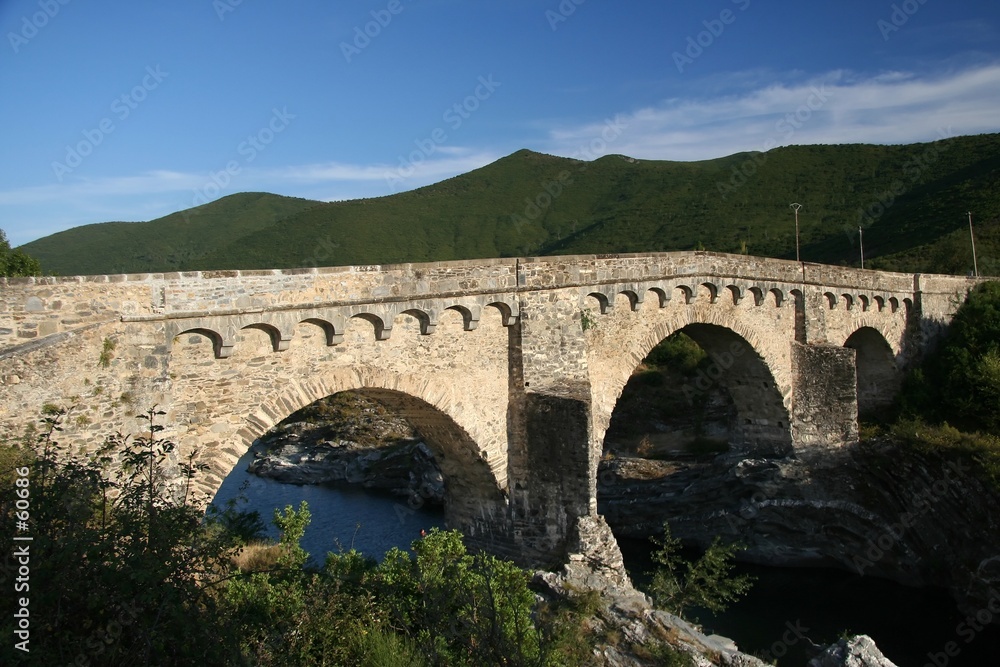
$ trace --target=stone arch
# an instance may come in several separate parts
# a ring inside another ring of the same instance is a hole
[[[897,312],[899,308],[899,300],[895,297],[890,297],[888,301],[890,306],[890,311],[893,313]]]
[[[614,307],[614,299],[600,292],[594,291],[588,293],[586,297],[592,297],[597,301],[600,314],[606,314]]]
[[[830,292],[824,292],[824,297],[826,298],[828,307],[831,310],[835,309],[837,305],[838,301],[837,297],[834,293]]]
[[[369,323],[373,326],[375,339],[379,341],[386,340],[390,337],[392,329],[392,321],[389,319],[387,327],[387,321],[383,317],[371,312],[360,312],[350,316],[351,319],[360,319]]]
[[[738,321],[728,321],[710,316],[703,318],[680,317],[655,325],[651,333],[628,348],[628,354],[633,363],[618,365],[609,377],[591,390],[613,396],[616,403],[636,366],[663,340],[677,331],[681,331],[696,341],[712,358],[712,365],[690,381],[686,389],[693,397],[705,390],[701,385],[719,383],[727,390],[735,405],[738,423],[732,424],[732,446],[739,450],[782,456],[792,453],[790,416],[785,399],[791,388],[782,388],[771,369],[778,360],[768,360],[762,350],[767,349],[757,332]],[[594,426],[595,446],[602,446],[615,405],[604,401],[594,401]]]
[[[445,310],[452,310],[457,312],[462,316],[463,322],[463,329],[466,331],[471,331],[477,328],[481,317],[481,309],[478,305],[470,307],[460,304],[453,304],[445,308]]]
[[[670,297],[669,293],[663,288],[658,286],[648,287],[647,291],[653,293],[656,297],[656,302],[660,308],[665,307]]]
[[[717,301],[719,291],[717,286],[713,283],[709,282],[703,282],[700,286],[698,300],[700,301],[703,295],[707,297],[707,302],[714,305]]]
[[[845,304],[846,310],[851,311],[854,309],[855,298],[851,294],[845,293],[842,296]]]
[[[212,344],[215,358],[228,358],[231,354],[233,345],[231,341],[225,341],[219,332],[205,327],[191,327],[183,330],[172,336],[171,340],[175,340],[185,334],[194,334],[202,336],[208,339]]]
[[[875,305],[876,310],[880,312],[884,310],[885,306],[885,298],[879,295],[877,295],[872,298]]]
[[[726,287],[730,294],[733,305],[739,305],[743,299],[745,294],[744,290],[741,286],[733,284]]]
[[[502,319],[502,325],[506,327],[511,326],[516,323],[520,315],[519,307],[515,299],[511,299],[510,303],[503,301],[492,301],[486,304],[486,307],[492,307],[499,311]]]
[[[399,314],[411,316],[418,321],[421,335],[429,335],[435,330],[437,323],[437,318],[436,314],[427,309],[417,308],[408,308],[399,312]]]
[[[626,289],[624,290],[619,290],[618,294],[624,295],[628,299],[630,310],[637,311],[643,302],[644,292],[641,290]]]
[[[681,284],[676,286],[674,291],[679,292],[681,303],[686,305],[692,303],[695,293],[693,289],[690,286]]]
[[[871,326],[862,326],[852,333],[844,343],[844,347],[855,349],[855,361],[857,384],[858,413],[860,417],[872,416],[892,403],[901,386],[902,376],[897,365],[893,349],[882,332]]]
[[[277,327],[269,323],[263,322],[257,322],[241,326],[241,330],[248,329],[256,330],[264,332],[270,339],[273,351],[276,352],[285,350],[288,346],[289,337],[284,335]]]
[[[774,306],[780,308],[783,304],[785,300],[785,294],[781,289],[777,288],[770,288],[769,293],[773,298]]]
[[[272,427],[294,412],[322,398],[346,391],[355,391],[379,401],[411,422],[434,453],[445,480],[446,492],[446,522],[474,535],[480,522],[495,516],[506,507],[506,460],[492,455],[477,443],[477,429],[455,416],[452,392],[424,378],[399,374],[373,368],[342,368],[321,376],[287,384],[252,409],[236,434],[243,452]],[[235,464],[238,457],[216,456],[208,476],[206,489],[212,496]]]
[[[861,306],[861,310],[864,312],[869,310],[870,306],[870,301],[868,295],[859,295],[858,298]]]
[[[309,317],[301,320],[300,324],[303,323],[310,324],[318,327],[323,331],[326,341],[326,346],[333,346],[343,341],[343,327],[338,331],[335,324],[325,319],[318,317]]]
[[[753,305],[757,306],[761,306],[764,302],[764,291],[759,287],[755,286],[749,288],[748,292],[749,291],[753,297]]]

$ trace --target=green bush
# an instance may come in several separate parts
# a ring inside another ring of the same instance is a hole
[[[94,455],[76,459],[56,439],[65,412],[54,406],[48,410],[33,454],[11,447],[0,448],[4,464],[30,468],[31,514],[31,652],[22,653],[5,644],[0,664],[215,665],[311,666],[315,665],[569,667],[586,663],[593,641],[587,619],[601,605],[594,594],[556,603],[539,603],[528,587],[529,573],[489,554],[468,554],[458,531],[434,531],[412,544],[412,554],[394,548],[380,564],[353,551],[329,555],[322,569],[310,568],[299,542],[311,517],[306,504],[276,512],[273,521],[282,536],[278,545],[249,545],[271,551],[269,558],[240,558],[241,550],[259,535],[259,516],[242,516],[232,504],[205,517],[191,500],[190,480],[202,470],[191,459],[181,464],[181,480],[167,478],[165,463],[176,454],[174,443],[159,437],[158,411],[147,411],[148,433],[138,438],[111,435]],[[1,500],[0,519],[14,526],[15,496],[8,492]],[[13,554],[12,532],[0,536],[0,547]],[[12,615],[0,620],[0,630],[13,637]],[[10,568],[3,570],[4,586],[10,585]]]
[[[668,368],[686,375],[692,375],[707,358],[707,353],[692,339],[683,333],[678,331],[666,338],[653,348],[647,356],[644,363],[661,368]]]
[[[977,286],[959,309],[938,349],[928,356],[920,368],[911,373],[905,382],[901,398],[904,414],[941,422],[946,421],[968,431],[1000,432],[1000,282],[987,282]]]

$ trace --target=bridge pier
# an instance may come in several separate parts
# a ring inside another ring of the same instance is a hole
[[[792,420],[792,436],[798,456],[810,457],[813,453],[820,455],[829,449],[857,441],[858,397],[854,349],[829,345],[810,345],[792,342],[793,387],[791,412]]]

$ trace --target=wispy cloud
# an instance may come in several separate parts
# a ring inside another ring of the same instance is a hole
[[[624,113],[617,120],[627,127],[619,139],[602,151],[649,159],[692,160],[710,159],[748,150],[765,150],[782,144],[907,143],[936,139],[941,128],[950,128],[950,135],[1000,131],[1000,63],[929,76],[902,71],[893,71],[864,76],[841,70],[805,79],[794,75],[795,83],[759,80],[756,87],[736,94],[722,94],[666,100],[661,104]],[[551,130],[545,151],[570,156],[601,135],[606,123],[598,122]]]

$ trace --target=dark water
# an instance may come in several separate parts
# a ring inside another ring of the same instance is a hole
[[[301,501],[307,501],[312,517],[302,541],[303,547],[317,564],[322,564],[327,552],[354,549],[379,560],[392,546],[408,549],[411,542],[420,536],[420,531],[444,526],[444,514],[439,508],[422,507],[413,508],[403,499],[362,490],[342,487],[285,484],[248,473],[247,468],[253,457],[252,449],[238,463],[219,489],[213,503],[219,505],[239,495],[241,486],[247,485],[242,492],[248,501],[239,508],[258,511],[268,528],[270,536],[276,539],[279,535],[271,522],[275,510],[291,505],[297,509]]]
[[[949,594],[941,589],[911,588],[883,580],[830,569],[778,568],[740,564],[737,571],[757,576],[757,582],[748,595],[725,612],[717,614],[696,610],[688,615],[697,617],[707,633],[716,633],[733,639],[742,651],[775,660],[780,667],[806,665],[811,656],[801,635],[818,644],[832,643],[846,632],[871,636],[885,655],[901,667],[994,667],[1000,665],[1000,627],[995,626],[978,631],[957,610]],[[642,541],[620,540],[627,567],[640,587],[652,565],[649,544]],[[953,643],[952,656],[946,654],[949,642]]]
[[[707,633],[717,633],[734,639],[742,651],[776,659],[781,667],[804,666],[810,658],[800,634],[819,644],[833,642],[846,631],[871,635],[884,653],[900,667],[1000,667],[1000,628],[993,627],[978,631],[959,614],[946,591],[910,588],[882,580],[857,576],[843,571],[820,569],[785,569],[740,565],[740,570],[759,578],[749,595],[721,615],[693,611]],[[268,524],[275,509],[307,501],[313,518],[303,540],[303,546],[319,564],[327,552],[353,547],[377,559],[394,545],[406,549],[422,530],[445,525],[440,509],[408,507],[405,501],[390,496],[342,488],[288,485],[246,473],[252,454],[248,453],[224,482],[216,497],[217,504],[240,494],[240,486],[246,482],[247,509],[256,509]],[[651,567],[648,542],[621,540],[629,572],[640,586]],[[277,532],[269,525],[273,538]]]

